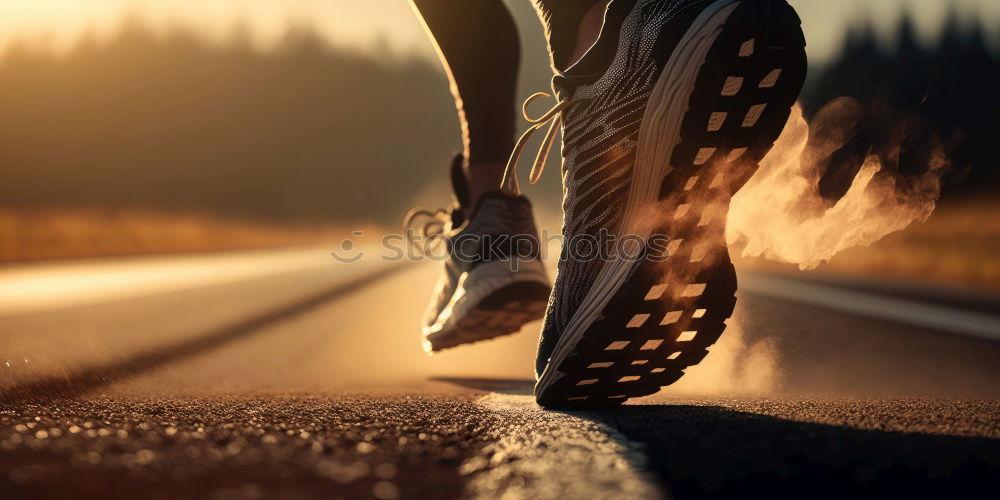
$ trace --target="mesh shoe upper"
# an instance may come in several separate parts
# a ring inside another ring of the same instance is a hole
[[[600,241],[602,234],[617,234],[635,157],[639,131],[647,101],[671,51],[698,10],[693,8],[707,0],[644,0],[619,2],[611,3],[600,40],[581,62],[555,78],[554,85],[560,99],[575,102],[563,113],[562,124],[564,242],[553,294],[540,339],[536,373],[541,374],[562,332],[583,300],[601,267],[601,258],[580,259],[572,246],[582,241]],[[594,72],[602,58],[606,60],[603,73]]]

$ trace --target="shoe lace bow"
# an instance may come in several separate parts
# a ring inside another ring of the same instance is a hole
[[[404,218],[403,223],[404,233],[407,240],[424,255],[429,255],[433,251],[435,243],[439,243],[442,236],[451,230],[452,215],[450,210],[442,209],[430,209],[417,207],[410,210]]]
[[[537,92],[526,99],[522,106],[522,114],[527,121],[532,124],[522,135],[516,143],[506,167],[501,185],[501,191],[506,194],[516,196],[520,194],[520,189],[517,178],[517,165],[521,155],[528,141],[536,131],[548,124],[549,128],[542,142],[529,175],[529,181],[532,185],[537,182],[544,168],[545,163],[555,139],[556,132],[562,121],[563,113],[576,103],[575,101],[565,100],[559,102],[538,118],[534,118],[529,115],[527,108],[531,103],[537,99],[545,97],[552,97],[552,95],[545,92]]]
[[[522,115],[531,125],[517,141],[506,166],[500,188],[502,193],[513,196],[521,195],[516,170],[521,155],[527,143],[536,131],[548,124],[549,128],[542,142],[529,175],[529,182],[533,184],[538,182],[555,139],[556,133],[562,121],[562,113],[574,105],[576,101],[565,100],[557,103],[540,117],[534,118],[529,115],[527,108],[535,99],[553,97],[545,92],[537,92],[526,99],[522,106]],[[452,219],[450,210],[417,207],[409,211],[402,222],[407,239],[426,256],[440,236],[449,231]]]

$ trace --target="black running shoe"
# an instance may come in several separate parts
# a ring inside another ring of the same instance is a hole
[[[524,196],[509,196],[498,192],[488,193],[480,198],[467,218],[458,206],[467,206],[467,189],[461,168],[462,156],[457,156],[452,166],[453,187],[457,198],[454,206],[447,210],[430,211],[422,209],[412,210],[403,223],[409,233],[427,254],[435,256],[434,246],[440,244],[438,251],[447,252],[442,272],[427,309],[422,328],[424,350],[429,353],[460,345],[489,339],[518,332],[525,324],[542,318],[552,289],[539,253],[539,241],[530,203]]]
[[[553,81],[559,104],[534,124],[533,130],[553,122],[542,153],[551,142],[556,124],[562,123],[564,168],[564,247],[539,346],[535,395],[541,405],[553,408],[600,408],[618,405],[627,399],[651,394],[681,378],[685,368],[700,362],[720,335],[735,306],[736,276],[725,243],[725,224],[730,198],[749,179],[780,133],[803,84],[806,71],[805,43],[796,12],[783,0],[615,0],[609,5],[600,39],[582,60]],[[637,237],[660,252],[636,260],[628,255],[582,259],[575,245],[608,236],[620,240]],[[514,169],[524,141],[520,141],[509,166],[505,187],[507,193],[517,193]],[[541,154],[531,178],[537,177],[544,162]]]

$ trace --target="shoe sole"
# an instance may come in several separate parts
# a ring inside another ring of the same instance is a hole
[[[736,276],[725,241],[725,218],[732,195],[748,181],[781,132],[804,82],[806,69],[805,46],[798,17],[785,2],[758,0],[720,0],[704,9],[673,52],[650,97],[642,123],[626,214],[627,234],[670,234],[666,260],[606,263],[558,343],[534,390],[538,403],[549,408],[588,409],[615,407],[630,398],[652,394],[681,378],[686,368],[701,361],[721,334],[735,306]],[[659,216],[645,228],[638,225],[653,208]]]
[[[479,290],[465,290],[466,298],[486,295],[472,304],[465,303],[459,293],[439,319],[439,326],[425,330],[423,344],[426,352],[433,353],[466,344],[478,342],[516,333],[526,324],[541,319],[544,315],[551,289],[544,274],[544,268],[538,263],[538,269],[523,269],[519,274],[511,274],[504,262],[490,269],[484,268],[473,272]],[[497,287],[497,281],[508,282]],[[464,279],[459,288],[464,290]]]

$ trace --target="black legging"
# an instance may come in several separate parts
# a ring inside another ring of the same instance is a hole
[[[520,57],[519,37],[513,17],[502,0],[412,0],[436,45],[449,78],[458,111],[466,157],[472,163],[505,163],[513,147],[515,96]],[[601,0],[532,0],[545,29],[553,66],[560,69],[565,67],[575,48],[577,29],[586,12]]]

